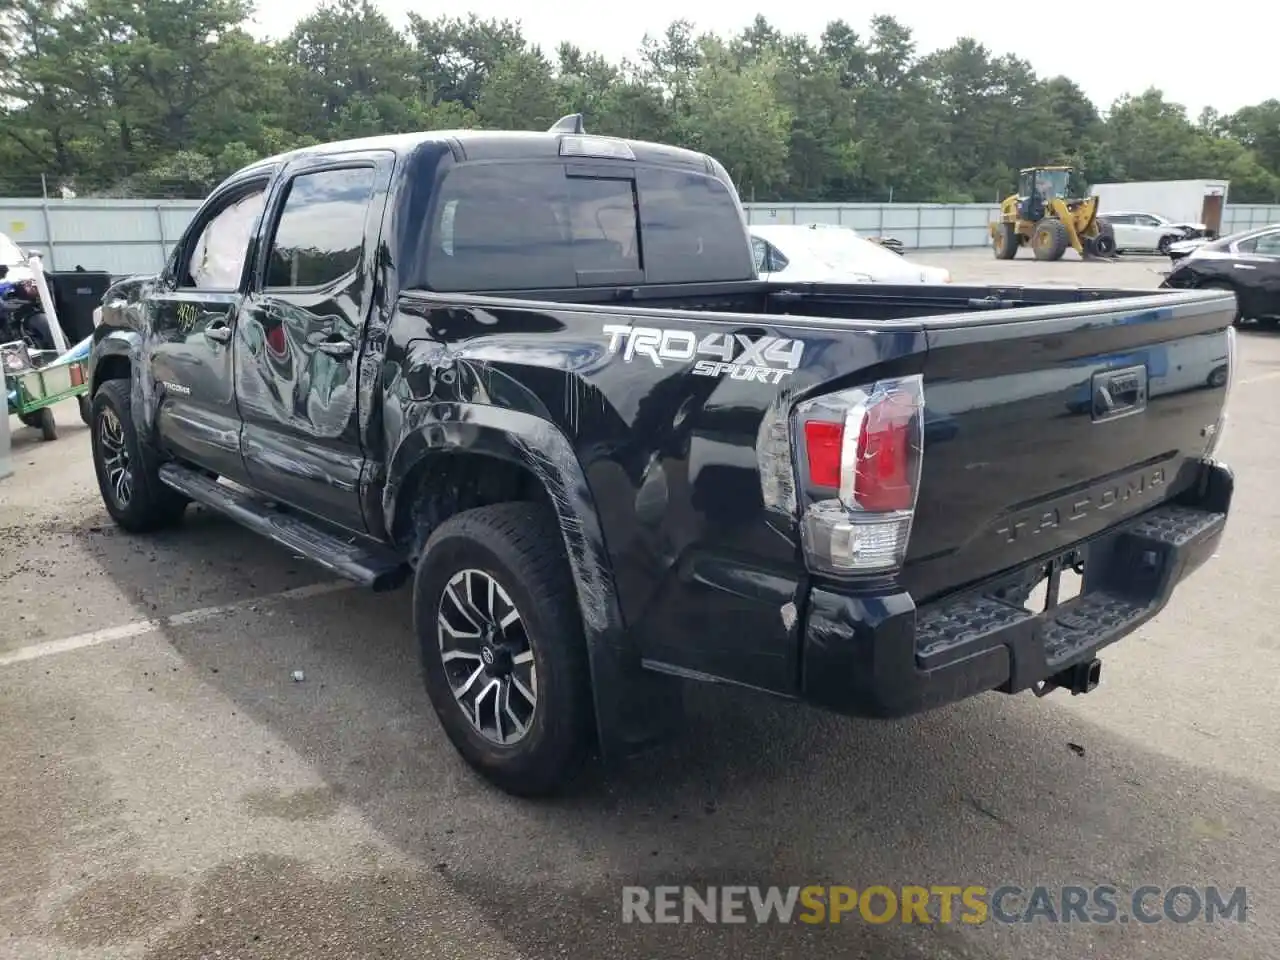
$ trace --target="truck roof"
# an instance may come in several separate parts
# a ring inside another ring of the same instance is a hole
[[[324,156],[371,150],[387,150],[402,158],[412,157],[426,147],[447,146],[465,160],[518,159],[558,159],[561,155],[561,142],[567,138],[576,138],[589,144],[623,144],[629,149],[637,162],[693,168],[715,175],[723,172],[719,164],[706,154],[682,148],[652,142],[561,131],[495,131],[471,129],[455,129],[394,134],[330,142],[299,148],[262,159],[241,172],[247,172],[309,156]],[[589,153],[578,156],[593,156]]]

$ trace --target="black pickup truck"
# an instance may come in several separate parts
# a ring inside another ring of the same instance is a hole
[[[858,716],[894,718],[988,691],[1088,691],[1098,683],[1098,652],[1157,614],[1182,578],[1214,553],[1232,500],[1233,473],[1215,460],[1233,368],[1233,301],[1228,292],[791,284],[758,281],[740,199],[723,166],[700,152],[588,135],[569,117],[549,132],[425,132],[310,147],[249,165],[212,192],[158,275],[121,280],[106,293],[91,355],[93,460],[107,512],[126,530],[142,532],[177,522],[191,500],[222,513],[330,570],[381,591],[411,580],[427,692],[447,735],[470,764],[506,791],[534,795],[560,787],[585,755],[626,755],[679,727],[684,679],[731,683]]]

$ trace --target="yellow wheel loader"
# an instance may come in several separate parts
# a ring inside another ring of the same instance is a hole
[[[1068,166],[1041,166],[1020,170],[1019,191],[1002,201],[999,219],[989,224],[994,254],[999,259],[1013,259],[1021,246],[1029,246],[1036,260],[1058,261],[1069,247],[1083,258],[1109,258],[1116,250],[1113,227],[1097,218],[1099,199],[1095,196],[1070,200],[1068,190],[1073,168]]]

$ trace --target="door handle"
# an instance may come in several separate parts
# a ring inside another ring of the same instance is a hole
[[[231,339],[232,333],[231,327],[224,322],[220,320],[206,327],[204,331],[204,336],[209,340],[220,343],[226,343]]]
[[[323,341],[317,345],[317,349],[322,352],[331,356],[338,357],[348,357],[352,355],[354,351],[352,343],[346,340],[336,339]]]

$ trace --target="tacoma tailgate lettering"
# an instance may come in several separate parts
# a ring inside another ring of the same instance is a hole
[[[996,527],[995,533],[1010,544],[1022,538],[1080,520],[1089,515],[1109,509],[1117,504],[1146,496],[1165,485],[1165,467],[1157,467],[1095,489],[1065,496],[1060,501],[1047,504],[1009,518]]]

